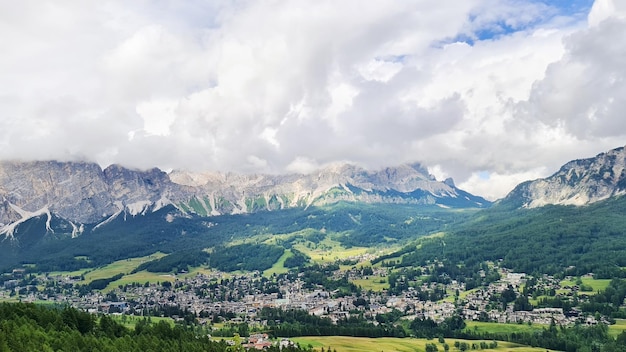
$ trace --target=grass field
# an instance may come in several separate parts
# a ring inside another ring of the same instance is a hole
[[[302,242],[294,245],[294,248],[309,256],[314,262],[323,263],[330,263],[339,260],[362,255],[368,252],[370,249],[366,247],[357,247],[345,248],[337,241],[331,239],[330,236],[326,236],[326,238],[317,244],[309,241]]]
[[[480,289],[481,288],[476,288],[466,291],[461,291],[459,294],[459,299],[464,299],[470,294]],[[455,300],[454,292],[452,291],[447,291],[448,296],[443,299],[442,301],[447,302],[454,302]]]
[[[168,317],[143,317],[139,316],[117,315],[110,315],[113,319],[124,326],[129,329],[134,329],[135,325],[140,321],[144,319],[147,319],[154,324],[160,321],[164,321],[168,322],[173,327],[175,323],[173,319]]]
[[[626,331],[626,319],[616,319],[616,324],[610,325],[609,326],[609,334],[614,337],[620,334],[624,331]]]
[[[143,284],[147,282],[152,283],[161,283],[165,281],[174,282],[176,277],[183,278],[188,278],[196,276],[198,274],[209,274],[213,271],[204,267],[197,267],[191,269],[188,273],[184,274],[174,275],[167,273],[154,273],[146,271],[141,271],[136,273],[123,276],[122,278],[109,284],[104,290],[105,291],[111,290],[121,285],[136,283]],[[224,277],[231,277],[225,274]],[[116,274],[114,272],[112,276]]]
[[[82,269],[74,271],[54,271],[47,274],[50,276],[54,276],[71,277],[75,277],[80,276],[89,271],[94,270],[94,268],[84,268],[86,269]]]
[[[111,282],[103,291],[107,292],[112,290],[116,288],[121,285],[136,283],[143,284],[147,282],[153,283],[169,281],[170,282],[174,282],[176,277],[170,274],[160,273],[153,273],[145,271],[141,271],[133,274],[123,276],[121,279]]]
[[[503,323],[488,322],[466,321],[466,330],[479,332],[502,333],[506,333],[508,334],[516,332],[527,332],[540,331],[546,327],[546,326],[538,324],[529,325],[527,324]]]
[[[88,272],[84,274],[85,278],[84,283],[88,284],[92,281],[98,279],[109,278],[117,274],[121,273],[126,275],[143,263],[152,260],[161,258],[165,256],[165,254],[159,252],[149,256],[125,259],[123,260],[117,261],[107,265]]]
[[[286,249],[284,253],[272,267],[268,269],[263,272],[263,276],[268,277],[272,276],[272,274],[279,274],[286,273],[290,270],[289,269],[284,267],[284,263],[286,259],[292,256],[293,256],[293,254],[290,249]]]
[[[601,279],[585,278],[581,278],[582,284],[588,286],[592,288],[592,291],[584,292],[586,294],[594,294],[598,292],[598,291],[602,291],[606,289],[610,283],[611,279]],[[564,280],[560,282],[561,287],[568,286],[572,286],[576,285],[576,279],[570,280]],[[563,289],[556,291],[559,293],[568,292],[568,290]]]
[[[366,279],[355,279],[350,281],[365,290],[369,290],[379,292],[384,290],[389,289],[389,283],[385,277],[377,276],[370,276]]]
[[[395,257],[389,258],[385,260],[379,262],[373,265],[373,267],[381,267],[383,266],[383,262],[389,263],[391,262],[395,263],[396,262],[401,262],[402,258],[402,256],[397,256],[399,257]]]
[[[148,256],[125,259],[97,268],[88,268],[70,272],[52,272],[48,274],[51,276],[67,276],[71,277],[84,276],[84,279],[78,283],[82,284],[88,284],[94,280],[108,278],[112,277],[118,274],[125,274],[122,278],[109,284],[103,291],[108,291],[120,285],[129,284],[135,282],[142,283],[149,282],[153,283],[167,281],[174,281],[174,277],[170,275],[165,275],[161,273],[151,273],[144,271],[133,274],[129,274],[141,264],[148,261],[164,257],[166,254],[158,252]]]
[[[427,343],[435,343],[440,351],[444,350],[443,345],[435,339],[431,340],[406,338],[364,338],[337,336],[316,336],[312,337],[304,337],[292,338],[293,341],[298,343],[304,347],[310,345],[317,351],[321,351],[321,348],[335,350],[341,352],[385,351],[386,352],[396,351],[401,352],[425,351],[425,347]],[[482,351],[513,351],[518,352],[547,351],[543,348],[536,348],[505,342],[498,342],[498,347],[495,349],[488,349]],[[450,346],[450,350],[455,350],[454,345],[455,339],[446,339],[445,342]],[[480,343],[480,340],[457,340],[461,342],[471,343]],[[484,341],[488,343],[492,341]]]
[[[214,271],[208,268],[204,267],[195,267],[190,269],[189,273],[177,275],[180,277],[186,278],[190,278],[194,277],[199,274],[209,275],[213,273],[214,273]],[[226,277],[230,278],[230,276],[226,274],[223,274],[224,277]]]

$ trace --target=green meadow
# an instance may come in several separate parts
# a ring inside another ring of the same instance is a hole
[[[173,327],[175,323],[173,319],[168,317],[145,317],[139,316],[119,315],[110,315],[115,321],[123,325],[129,329],[134,329],[136,324],[140,321],[146,319],[151,323],[155,324],[161,321],[165,321]]]
[[[378,292],[389,289],[389,284],[386,278],[384,277],[373,275],[363,279],[355,279],[351,280],[352,283],[360,287],[365,290],[370,290],[376,292]]]
[[[272,276],[274,274],[281,274],[286,273],[290,270],[288,268],[284,267],[285,260],[290,257],[294,255],[293,254],[290,249],[286,249],[283,254],[273,266],[263,272],[263,276],[268,277]]]
[[[116,288],[121,285],[136,283],[143,284],[147,282],[151,283],[164,282],[166,281],[173,282],[175,281],[175,276],[165,273],[153,273],[145,271],[141,271],[133,274],[123,276],[121,279],[111,282],[103,291],[107,292],[112,290]]]
[[[624,331],[626,331],[626,319],[616,319],[616,324],[610,325],[609,326],[609,334],[614,337],[619,335],[620,334]]]
[[[581,279],[581,283],[585,286],[591,287],[592,291],[584,293],[590,294],[594,294],[598,291],[602,291],[607,288],[611,281],[610,279],[596,279],[585,277]],[[568,286],[572,286],[577,285],[575,279],[570,280],[564,280],[560,282],[560,287]]]
[[[317,351],[332,349],[341,352],[383,351],[388,352],[393,351],[402,352],[425,351],[426,344],[433,343],[437,346],[440,351],[444,350],[443,344],[439,343],[436,339],[430,340],[425,339],[403,338],[369,338],[338,336],[309,336],[303,337],[292,338],[293,341],[298,343],[304,347],[310,345]],[[498,341],[498,346],[494,349],[487,349],[483,351],[510,351],[521,352],[546,351],[546,348],[535,348],[507,342],[502,342]],[[471,346],[472,343],[480,343],[480,340],[445,339],[451,350],[455,350],[454,345],[454,341],[465,342]],[[484,341],[488,343],[492,341]]]
[[[477,332],[502,333],[511,334],[509,333],[529,332],[542,331],[546,326],[538,324],[534,324],[530,325],[526,324],[506,323],[486,322],[470,321],[466,321],[466,330]]]
[[[109,278],[121,273],[125,275],[129,274],[142,263],[163,257],[166,255],[159,252],[152,255],[142,257],[132,258],[116,261],[112,263],[85,273],[84,276],[85,278],[84,283],[89,283],[94,280],[99,279]]]

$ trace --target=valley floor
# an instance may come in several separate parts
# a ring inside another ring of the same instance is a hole
[[[436,263],[426,267],[398,268],[371,263],[373,256],[365,254],[335,263],[309,266],[289,271],[274,267],[270,273],[252,272],[237,272],[227,273],[200,267],[180,275],[141,272],[130,274],[132,270],[148,259],[163,257],[158,253],[150,257],[125,260],[98,269],[69,273],[33,274],[19,268],[4,279],[0,300],[73,306],[95,314],[112,314],[123,317],[122,324],[130,323],[140,316],[168,317],[175,323],[198,327],[202,333],[217,336],[249,335],[258,332],[269,332],[276,336],[292,337],[310,334],[363,336],[359,338],[344,336],[315,336],[294,338],[300,345],[343,351],[383,350],[388,351],[432,350],[434,343],[440,351],[445,345],[436,338],[429,340],[390,337],[421,336],[474,336],[477,340],[446,339],[449,349],[457,342],[477,345],[475,349],[511,351],[531,351],[540,350],[502,341],[496,346],[487,347],[490,337],[479,348],[480,336],[540,336],[553,326],[606,326],[612,318],[599,313],[589,314],[579,308],[613,283],[606,280],[595,280],[590,276],[560,280],[548,275],[535,277],[522,273],[513,273],[492,263],[483,267],[483,285],[467,289],[467,283],[432,274],[443,267]],[[618,320],[607,335],[619,339],[624,329],[623,320]],[[578,305],[563,306],[563,302],[574,302]],[[364,336],[378,337],[373,341]]]

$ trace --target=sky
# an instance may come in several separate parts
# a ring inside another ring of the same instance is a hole
[[[94,161],[105,167],[114,163],[141,169],[149,168],[224,171],[247,173],[309,173],[330,164],[349,162],[371,170],[418,161],[440,180],[453,177],[458,187],[492,200],[505,196],[519,182],[548,176],[569,160],[585,158],[626,144],[626,0],[301,0],[187,0],[85,0],[0,0],[0,160],[29,160]]]

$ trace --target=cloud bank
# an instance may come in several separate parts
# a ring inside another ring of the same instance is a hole
[[[616,0],[579,1],[457,0],[427,1],[133,1],[60,1],[51,3],[29,0],[2,5],[0,16],[0,81],[0,159],[92,160],[104,166],[114,163],[140,168],[152,167],[247,172],[308,172],[332,162],[352,162],[372,169],[420,160],[439,178],[452,177],[465,190],[493,199],[503,196],[522,180],[546,176],[571,159],[586,157],[626,143],[626,120],[620,114],[626,110],[626,67],[621,62],[626,55],[626,4]]]

